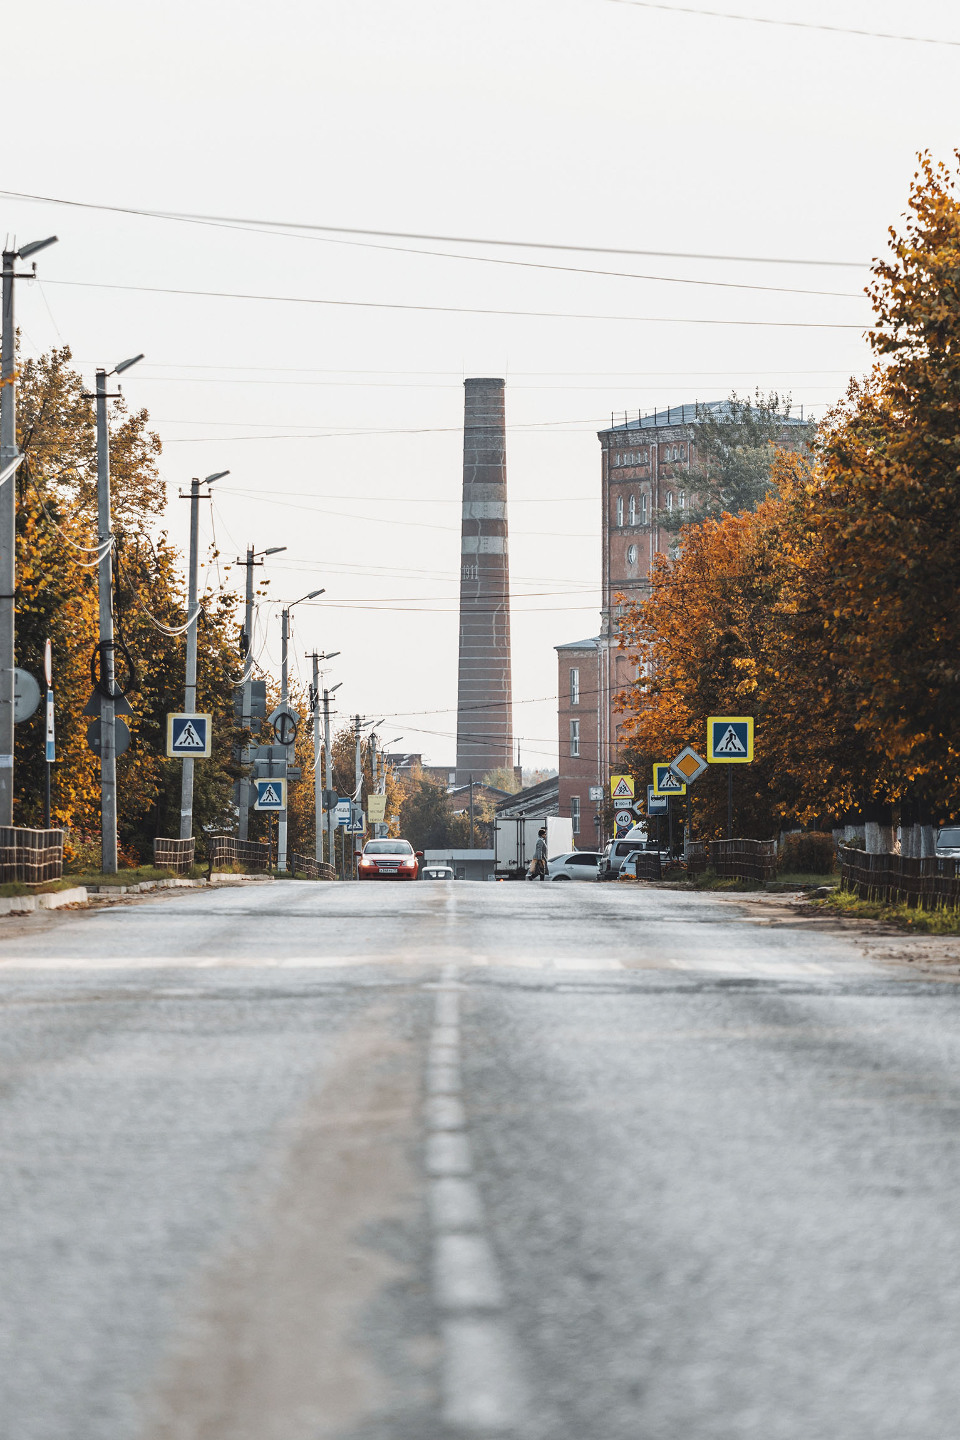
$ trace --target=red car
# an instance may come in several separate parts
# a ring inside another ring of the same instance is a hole
[[[389,879],[396,880],[414,880],[418,878],[419,863],[410,843],[402,839],[375,839],[366,842],[358,866],[358,879],[363,880]]]

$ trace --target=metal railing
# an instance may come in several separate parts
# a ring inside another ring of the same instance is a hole
[[[0,882],[5,883],[18,881],[29,884],[41,884],[48,881],[61,879],[63,875],[63,848],[64,832],[60,829],[30,829],[19,827],[0,827]]]
[[[859,898],[928,909],[960,907],[960,862],[953,859],[933,857],[911,858],[893,854],[872,854],[841,845],[839,849],[841,864],[841,886]]]
[[[688,874],[692,876],[704,873],[708,867],[709,859],[706,841],[690,841],[687,846],[685,856]]]
[[[157,868],[169,869],[180,875],[187,873],[193,867],[195,852],[195,839],[174,839],[158,837],[153,841],[154,863]]]
[[[215,835],[208,838],[208,857],[211,869],[215,870],[225,865],[239,864],[255,871],[267,871],[271,868],[272,848],[268,841],[245,841],[229,835]]]
[[[289,866],[291,875],[300,874],[314,880],[336,880],[336,872],[333,866],[325,862],[318,862],[315,858],[291,851],[289,858]]]
[[[765,881],[775,879],[777,871],[777,844],[775,840],[765,841],[745,839],[730,839],[732,840],[710,842],[710,859],[715,873],[720,877],[748,880]]]

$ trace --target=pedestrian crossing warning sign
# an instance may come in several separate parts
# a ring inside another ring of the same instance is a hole
[[[707,758],[712,763],[751,763],[754,757],[754,717],[715,716],[707,719]]]
[[[286,809],[286,779],[271,779],[256,779],[256,796],[254,806],[255,811],[280,811]]]
[[[629,775],[617,774],[610,777],[611,796],[614,800],[621,799],[633,800],[635,791],[633,777]]]
[[[166,751],[167,757],[209,758],[211,754],[212,738],[212,715],[207,713],[167,714]]]
[[[657,798],[686,794],[686,785],[673,773],[669,762],[658,762],[653,765],[653,779],[652,794]]]

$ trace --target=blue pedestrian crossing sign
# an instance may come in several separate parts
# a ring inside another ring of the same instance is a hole
[[[176,758],[210,758],[212,748],[212,714],[206,713],[167,714],[166,745],[166,756]]]
[[[256,792],[254,807],[255,811],[263,811],[272,812],[286,810],[286,795],[287,779],[269,778],[255,780]]]
[[[655,798],[675,796],[686,794],[686,785],[673,773],[669,762],[656,762],[653,767],[653,782],[652,791]]]
[[[754,717],[734,716],[714,716],[707,719],[707,758],[712,763],[751,763],[754,757]]]

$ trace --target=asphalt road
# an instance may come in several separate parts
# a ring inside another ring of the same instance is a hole
[[[960,1060],[958,965],[918,973],[913,942],[854,935],[760,905],[664,891],[593,885],[292,885],[176,895],[98,911],[0,920],[0,1432],[5,1440],[852,1440],[956,1440],[960,1410]]]

